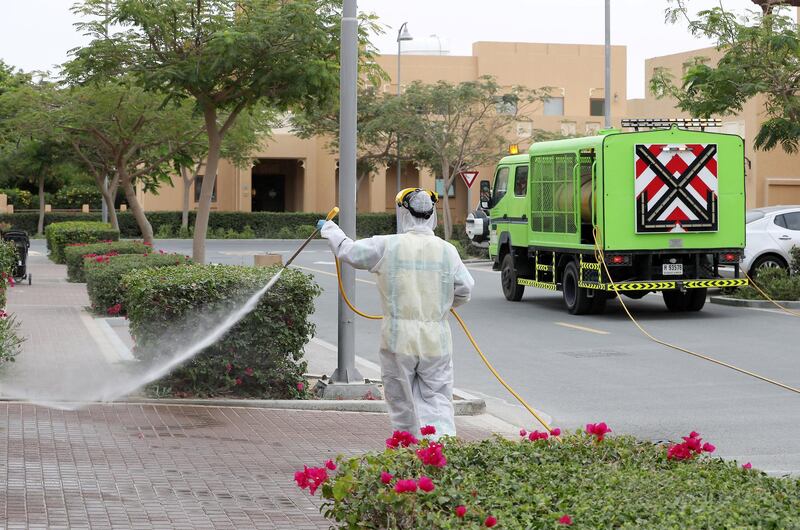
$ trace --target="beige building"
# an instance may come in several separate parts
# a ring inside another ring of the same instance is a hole
[[[471,56],[427,55],[403,55],[401,65],[402,83],[417,80],[429,83],[444,80],[454,83],[475,80],[484,75],[493,75],[502,86],[522,85],[531,88],[552,87],[551,98],[546,104],[534,106],[526,121],[518,123],[516,134],[508,141],[526,149],[532,128],[563,132],[568,135],[592,134],[603,125],[604,46],[518,43],[476,42]],[[327,211],[337,200],[337,158],[328,150],[325,138],[299,139],[287,130],[277,130],[254,156],[256,163],[251,169],[238,169],[223,161],[220,166],[213,208],[220,211]],[[362,182],[357,195],[358,211],[363,212],[394,211],[393,200],[396,193],[396,166],[383,168]],[[615,121],[626,114],[626,48],[614,45],[612,52],[614,67],[612,110]],[[142,198],[146,211],[180,210],[182,202],[182,182],[176,177],[173,187],[162,187],[158,195],[144,194]],[[436,188],[435,177],[430,171],[407,164],[402,169],[402,186]],[[467,189],[460,180],[455,184],[450,204],[456,220],[463,219],[467,211]],[[397,56],[385,55],[378,58],[378,63],[392,78],[382,89],[396,94]],[[480,167],[479,179],[491,177],[493,167]],[[477,193],[473,193],[473,203],[477,202]]]
[[[780,204],[800,204],[800,154],[789,155],[779,147],[769,151],[754,150],[753,141],[760,127],[760,123],[765,119],[763,102],[762,98],[754,98],[746,104],[742,113],[734,116],[720,116],[722,123],[721,131],[741,135],[745,140],[745,163],[747,206],[749,208]],[[695,57],[707,58],[713,65],[722,55],[714,47],[677,54],[653,58],[646,61],[645,72],[647,84],[657,69],[664,69],[673,74],[676,83],[680,82],[680,77],[693,62]],[[675,108],[675,101],[671,99],[656,100],[646,88],[647,98],[628,101],[627,110],[629,117],[655,117],[659,118],[690,117]]]

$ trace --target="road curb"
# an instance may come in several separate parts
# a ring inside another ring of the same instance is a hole
[[[160,405],[174,405],[224,407],[262,408],[288,410],[325,411],[383,413],[387,412],[385,401],[379,400],[285,400],[209,399],[188,399],[166,398],[162,399],[148,398],[130,398],[125,400],[118,400],[113,403]],[[483,399],[470,399],[468,400],[457,400],[453,402],[456,416],[476,416],[486,413],[486,405]]]
[[[710,303],[729,306],[768,309],[779,309],[772,302],[765,300],[747,300],[721,296],[712,296],[709,300]],[[778,304],[790,309],[800,309],[800,301],[777,301]]]

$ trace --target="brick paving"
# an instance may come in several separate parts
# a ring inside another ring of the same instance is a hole
[[[331,527],[319,513],[319,497],[311,497],[293,484],[293,473],[305,464],[318,465],[337,454],[350,455],[381,448],[390,428],[384,414],[274,410],[236,407],[211,407],[180,405],[96,404],[75,410],[58,410],[19,401],[0,401],[0,529],[57,528],[144,528],[314,529]],[[0,396],[13,399],[33,385],[45,389],[88,369],[96,377],[115,371],[82,321],[82,307],[88,305],[83,285],[66,283],[64,267],[50,264],[43,256],[32,256],[29,261],[34,283],[10,290],[9,309],[19,317],[28,340],[19,359],[0,374]],[[490,435],[484,423],[473,418],[456,418],[462,438],[481,438]]]

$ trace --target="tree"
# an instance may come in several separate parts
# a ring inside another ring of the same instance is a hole
[[[685,0],[678,0],[667,13],[669,21],[686,20],[692,34],[714,39],[723,57],[714,65],[707,58],[697,57],[687,68],[680,87],[675,85],[673,75],[665,70],[656,71],[650,83],[652,92],[659,98],[670,97],[676,99],[678,107],[694,116],[706,118],[716,115],[727,115],[741,112],[748,101],[757,96],[763,96],[765,118],[754,141],[756,149],[770,150],[779,145],[788,153],[796,152],[800,144],[800,36],[796,22],[775,9],[779,5],[796,3],[790,2],[755,2],[763,7],[763,14],[752,13],[742,18],[720,6],[699,12],[694,20],[689,14]]]
[[[14,72],[0,63],[0,165],[4,174],[37,183],[39,199],[39,216],[37,230],[39,234],[43,233],[45,206],[45,183],[52,178],[59,167],[72,162],[71,154],[68,147],[58,135],[54,126],[52,113],[58,96],[56,86],[45,80],[34,81],[32,75],[19,72]]]
[[[163,98],[133,85],[130,79],[123,78],[100,84],[92,82],[71,88],[63,105],[60,122],[67,139],[101,188],[109,208],[113,209],[113,192],[118,184],[122,189],[145,242],[152,243],[153,231],[144,211],[136,196],[136,188],[139,184],[146,191],[155,192],[162,182],[171,182],[172,162],[178,152],[195,142],[202,133],[201,125],[194,119],[192,106],[181,102],[164,102]],[[105,190],[101,180],[112,170],[111,190]]]
[[[400,125],[409,118],[405,115],[399,101],[395,96],[379,92],[374,86],[364,86],[359,89],[357,116],[357,190],[368,175],[376,171],[379,165],[397,161],[397,130],[409,127]],[[310,109],[292,116],[293,131],[302,138],[321,136],[328,138],[328,148],[331,153],[338,153],[339,127],[339,106],[329,109]],[[402,160],[410,161],[410,152]]]
[[[191,98],[204,119],[208,150],[195,227],[193,251],[195,261],[204,262],[205,242],[212,197],[223,140],[242,112],[261,103],[281,112],[300,107],[327,106],[335,98],[338,87],[339,0],[84,0],[75,11],[92,19],[78,26],[93,38],[90,44],[74,52],[85,76],[106,75],[110,72],[128,71],[134,74],[146,89],[162,93],[170,99]],[[106,30],[109,24],[123,29],[111,37]]]
[[[268,139],[271,133],[271,129],[276,120],[275,114],[269,109],[257,107],[243,112],[223,139],[220,152],[220,158],[227,160],[237,167],[244,169],[252,166],[253,160],[251,155],[261,143]],[[191,202],[191,185],[196,182],[204,167],[208,154],[208,144],[205,139],[200,137],[176,155],[174,163],[177,171],[181,176],[183,188],[181,230],[188,230],[189,213]]]
[[[418,82],[412,83],[400,98],[402,113],[410,118],[403,122],[401,132],[404,142],[404,148],[415,154],[414,158],[429,167],[443,182],[443,189],[448,190],[460,173],[488,163],[494,163],[503,153],[512,124],[523,116],[532,104],[547,97],[548,88],[532,90],[521,87],[503,88],[491,77],[485,76],[476,81],[464,82],[457,85],[442,81],[429,85]],[[448,193],[443,193],[443,221],[445,238],[450,239],[452,231],[452,221],[449,209]]]

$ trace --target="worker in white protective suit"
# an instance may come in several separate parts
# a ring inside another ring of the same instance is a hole
[[[430,425],[436,427],[436,437],[456,434],[452,401],[453,381],[452,340],[448,317],[449,310],[469,301],[474,281],[453,245],[434,235],[437,223],[435,203],[439,200],[435,192],[410,187],[397,195],[398,234],[352,241],[333,221],[324,222],[321,229],[321,236],[327,239],[336,257],[346,264],[375,273],[382,300],[383,313],[380,356],[384,392],[393,428],[419,435],[420,427]]]

